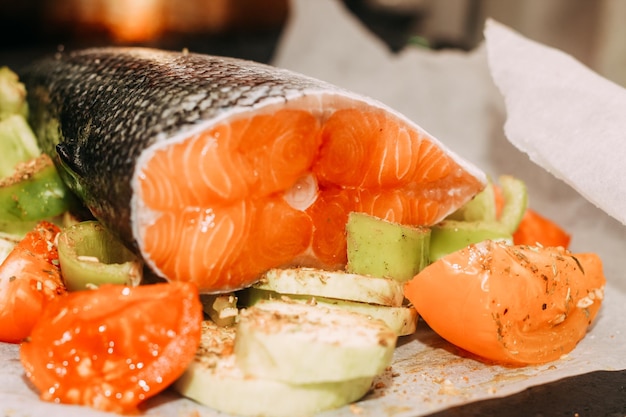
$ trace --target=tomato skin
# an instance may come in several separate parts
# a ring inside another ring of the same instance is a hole
[[[561,246],[567,249],[571,240],[571,236],[563,229],[551,220],[544,217],[537,212],[531,209],[527,209],[516,231],[513,236],[514,243],[520,245],[535,245],[538,243],[544,246]]]
[[[65,285],[61,277],[58,261],[58,255],[54,240],[60,231],[59,227],[46,221],[42,221],[19,242],[0,266],[0,342],[18,343],[29,335],[47,302],[66,293]]]
[[[20,357],[28,378],[39,390],[41,400],[63,403],[85,405],[99,410],[121,413],[135,413],[142,401],[159,393],[180,376],[194,357],[200,342],[203,313],[196,286],[182,281],[133,287],[118,285],[104,285],[95,290],[77,291],[49,302],[30,336],[21,346]]]
[[[486,360],[505,364],[522,365],[550,362],[571,351],[583,337],[597,314],[603,299],[605,280],[600,259],[596,254],[573,254],[562,248],[533,247],[521,245],[509,246],[503,243],[485,241],[445,256],[423,270],[405,285],[405,295],[413,304],[420,315],[435,332],[453,344]]]

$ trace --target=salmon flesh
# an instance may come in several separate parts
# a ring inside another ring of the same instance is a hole
[[[196,282],[201,292],[225,292],[249,286],[267,269],[280,266],[344,267],[346,260],[345,225],[349,211],[359,211],[404,224],[431,226],[472,198],[486,183],[485,174],[405,117],[380,102],[300,74],[254,62],[223,57],[141,48],[111,47],[59,53],[31,64],[21,75],[29,93],[30,119],[43,151],[54,157],[63,179],[96,217],[142,256],[149,268],[164,279]]]

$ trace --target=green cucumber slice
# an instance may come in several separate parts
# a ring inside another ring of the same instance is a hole
[[[446,218],[450,220],[469,221],[497,221],[496,215],[495,192],[492,180],[491,182],[490,178],[486,186],[482,191],[475,195],[473,199],[468,202]]]
[[[19,81],[18,75],[6,66],[0,67],[0,121],[11,115],[16,114],[26,118],[28,114],[28,106],[26,100],[26,89],[24,84]]]
[[[247,374],[255,377],[299,384],[308,383],[335,382],[375,376],[380,374],[390,365],[398,336],[381,321],[369,319],[361,314],[338,309],[331,309],[305,303],[269,300],[260,302],[251,307],[241,310],[237,325],[237,339],[235,345],[236,364]]]
[[[373,380],[372,376],[343,381],[306,384],[294,384],[254,377],[244,374],[236,364],[233,352],[235,340],[235,329],[231,327],[220,327],[208,321],[203,323],[201,344],[195,359],[188,367],[181,377],[173,384],[173,388],[182,395],[221,412],[244,416],[287,417],[312,415],[349,404],[363,397],[370,390]]]
[[[346,227],[347,249],[347,272],[380,277],[392,278],[404,282],[411,279],[428,264],[430,232],[429,228],[411,227],[391,222],[362,213],[353,212],[349,214]]]
[[[227,293],[225,294],[200,294],[200,299],[203,306],[203,310],[210,318],[213,322],[219,326],[225,327],[234,325],[238,314],[238,297],[233,293]]]
[[[38,157],[17,165],[15,172],[9,177],[4,178],[0,183],[0,225],[18,222],[36,221],[57,216],[69,210],[74,201],[73,196],[58,175],[53,163],[49,156],[43,154]]]
[[[504,201],[504,205],[500,214],[498,221],[509,233],[513,234],[517,229],[523,217],[528,205],[528,196],[526,184],[521,180],[507,175],[499,176],[499,182],[502,190]]]
[[[123,284],[133,286],[139,285],[143,275],[143,264],[140,258],[123,245],[109,230],[96,221],[85,221],[73,225],[65,229],[59,234],[58,245],[59,260],[63,276],[68,290],[73,291],[96,287],[103,284]]]
[[[258,282],[253,286],[256,288],[273,291],[283,294],[294,294],[309,295],[391,306],[401,307],[404,300],[403,287],[402,283],[391,278],[373,277],[339,271],[329,271],[312,268],[289,268],[285,269],[272,269],[263,274]]]
[[[24,118],[19,115],[13,114],[0,121],[0,178],[12,176],[16,165],[21,162],[26,162],[41,155],[34,133]]]
[[[448,254],[461,249],[473,243],[477,243],[486,240],[504,241],[512,245],[512,236],[510,232],[498,222],[494,222],[480,221],[470,222],[450,220],[445,220],[431,227],[430,258],[431,262],[435,262],[442,257]]]
[[[410,306],[393,307],[376,305],[359,302],[350,301],[304,295],[285,295],[275,292],[253,288],[249,288],[242,291],[241,299],[245,306],[251,306],[263,300],[267,300],[274,299],[279,300],[283,297],[287,297],[292,300],[301,302],[305,302],[329,308],[338,308],[362,314],[371,319],[375,319],[382,320],[398,336],[403,336],[411,334],[415,332],[418,320],[418,314],[414,307]]]

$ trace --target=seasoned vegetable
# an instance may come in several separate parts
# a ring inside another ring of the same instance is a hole
[[[103,284],[124,284],[135,286],[141,282],[143,263],[140,258],[123,245],[109,230],[96,221],[84,221],[67,228],[61,232],[58,241],[59,260],[68,290],[72,291],[96,287]]]
[[[14,114],[0,121],[0,178],[4,178],[12,175],[17,164],[21,162],[26,162],[41,155],[35,136],[27,122],[22,116]]]
[[[372,376],[342,381],[307,384],[296,384],[254,377],[245,374],[235,363],[234,346],[236,339],[235,327],[221,327],[205,320],[202,327],[202,341],[195,359],[180,378],[173,385],[174,389],[183,395],[217,410],[243,416],[285,417],[310,416],[323,411],[343,406],[357,400],[365,395],[371,387],[373,380]]]
[[[429,263],[430,229],[425,227],[412,227],[388,221],[362,213],[352,212],[348,217],[346,228],[347,239],[347,256],[348,260],[346,270],[352,273],[382,277],[393,278],[402,282],[410,279]]]
[[[282,301],[263,301],[241,311],[237,326],[237,340],[235,344],[236,363],[247,375],[262,378],[300,384],[350,380],[358,378],[373,377],[383,372],[386,367],[390,365],[397,337],[382,321],[369,319],[361,314],[302,303]]]
[[[0,266],[0,341],[16,343],[21,341],[28,336],[38,320],[46,304],[51,300],[61,297],[66,291],[60,275],[57,250],[54,241],[60,230],[57,226],[48,222],[41,222],[18,243]]]
[[[306,295],[285,295],[272,291],[263,290],[255,288],[249,288],[242,291],[242,303],[244,307],[253,305],[263,300],[273,299],[278,300],[282,299],[286,297],[290,300],[308,303],[315,305],[319,305],[328,308],[337,308],[360,313],[371,319],[376,319],[381,320],[393,331],[399,336],[412,334],[416,329],[418,318],[417,312],[414,307],[409,305],[397,307],[378,305],[331,298]]]
[[[238,296],[234,293],[227,293],[225,294],[201,294],[201,300],[204,312],[208,315],[213,322],[219,326],[229,326],[234,325],[238,315],[238,308],[237,304],[238,300]]]
[[[3,230],[9,230],[17,224],[22,223],[24,228],[28,228],[33,221],[48,219],[60,215],[69,210],[73,201],[73,197],[58,175],[56,169],[48,155],[42,155],[27,162],[18,164],[13,174],[0,181],[0,226],[7,225]]]
[[[402,306],[404,299],[402,285],[399,281],[389,278],[372,277],[338,271],[328,271],[312,268],[289,268],[287,269],[273,269],[264,274],[254,288],[273,291],[283,294],[295,294],[326,297],[354,301],[390,306]]]
[[[29,379],[40,392],[40,397],[46,401],[86,405],[100,410],[125,413],[136,412],[138,404],[162,391],[181,375],[193,359],[200,342],[202,311],[196,287],[188,282],[130,287],[119,285],[104,285],[95,290],[78,291],[56,299],[48,304],[28,340],[21,345],[21,359]],[[171,307],[163,314],[164,304]]]
[[[597,255],[588,253],[573,254],[562,248],[534,247],[521,245],[513,246],[491,241],[485,241],[448,255],[427,267],[405,286],[405,294],[432,329],[453,344],[488,360],[513,364],[543,363],[555,360],[570,352],[584,336],[597,313],[603,300],[605,280],[601,262]]]

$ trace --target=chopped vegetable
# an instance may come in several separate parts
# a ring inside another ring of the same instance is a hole
[[[203,305],[203,310],[210,318],[214,323],[220,326],[230,326],[235,324],[239,312],[237,304],[239,298],[233,293],[228,293],[224,294],[201,294],[201,301]]]
[[[4,119],[9,116],[16,114],[25,118],[28,113],[28,107],[26,101],[26,89],[23,83],[20,82],[17,74],[8,67],[4,66],[0,68],[0,120]]]
[[[162,391],[181,375],[194,357],[200,341],[202,316],[202,307],[199,301],[197,288],[191,283],[178,282],[131,287],[120,285],[104,285],[94,290],[77,291],[56,299],[48,304],[28,340],[22,344],[20,354],[27,376],[39,391],[43,400],[63,403],[84,405],[105,411],[125,413],[136,412],[140,403]],[[164,305],[168,306],[164,315]]]
[[[234,346],[236,339],[235,327],[220,327],[209,321],[204,321],[202,332],[202,342],[195,359],[180,378],[173,385],[174,389],[183,395],[219,411],[242,416],[288,417],[301,416],[310,416],[323,411],[344,406],[363,397],[371,388],[373,377],[368,377],[332,382],[325,382],[309,384],[296,384],[254,377],[245,374],[235,363]]]
[[[60,215],[69,210],[73,201],[72,195],[58,175],[52,161],[47,155],[43,154],[37,158],[18,164],[14,173],[0,181],[0,226],[23,222],[27,228],[29,222],[47,219]]]
[[[346,228],[347,252],[347,263],[346,270],[352,273],[382,277],[392,278],[403,282],[409,280],[429,263],[430,228],[422,227],[411,227],[389,221],[362,213],[352,212],[348,217]]]
[[[552,246],[568,248],[570,243],[571,237],[567,232],[558,225],[549,219],[541,215],[533,209],[527,209],[518,228],[513,235],[513,240],[515,244],[519,244]]]
[[[471,244],[480,242],[486,240],[493,240],[513,243],[513,238],[511,233],[506,230],[500,223],[492,221],[467,221],[445,220],[431,227],[431,236],[429,253],[431,262],[434,262],[451,253],[466,247]]]
[[[294,294],[325,297],[390,306],[402,306],[404,301],[403,286],[400,282],[391,278],[374,277],[348,273],[341,271],[329,271],[312,268],[288,268],[286,269],[272,269],[263,274],[260,280],[252,287],[260,289],[272,291],[287,295]]]
[[[453,344],[485,359],[502,363],[519,364],[543,363],[555,360],[570,352],[584,336],[597,313],[603,300],[605,280],[600,259],[597,255],[589,253],[573,254],[563,248],[547,247],[514,246],[492,241],[484,241],[448,255],[427,267],[405,286],[405,294],[432,329]]]
[[[12,176],[17,163],[26,162],[37,157],[41,154],[34,134],[25,119],[19,115],[11,115],[0,121],[0,178]]]
[[[66,291],[60,274],[57,251],[54,241],[60,230],[56,225],[48,222],[41,222],[19,242],[0,266],[0,341],[15,343],[19,342],[28,336],[38,320],[46,303],[63,295]]]
[[[260,378],[280,381],[295,384],[302,384],[349,380],[379,375],[390,365],[398,336],[379,320],[371,320],[361,314],[339,309],[330,309],[305,303],[265,300],[241,311],[237,326],[237,341],[234,348],[237,364],[245,374]]]
[[[142,260],[125,246],[113,234],[97,221],[87,221],[78,223],[63,230],[59,236],[58,243],[59,259],[63,274],[68,290],[72,291],[96,287],[103,284],[124,284],[132,286],[138,286],[142,279],[142,272],[143,264]]]

